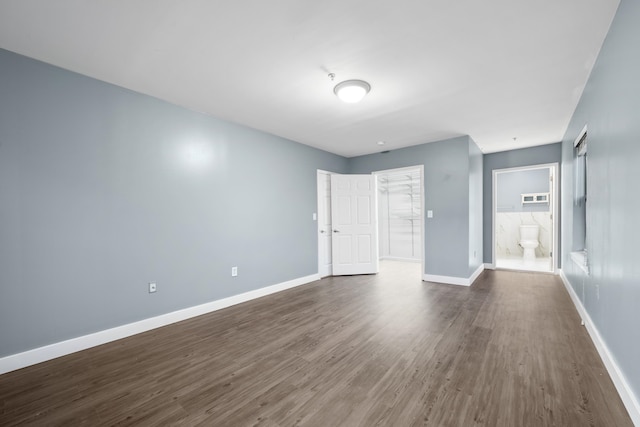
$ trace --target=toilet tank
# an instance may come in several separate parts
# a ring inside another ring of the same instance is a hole
[[[520,236],[521,240],[538,240],[539,226],[537,225],[521,225],[520,228]]]

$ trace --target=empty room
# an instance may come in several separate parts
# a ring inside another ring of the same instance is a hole
[[[640,426],[640,276],[637,184],[640,180],[640,3],[634,0],[569,1],[348,1],[79,1],[9,0],[0,2],[0,426],[162,426]]]

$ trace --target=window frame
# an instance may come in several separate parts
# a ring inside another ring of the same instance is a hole
[[[588,276],[589,272],[588,267],[587,223],[588,211],[587,207],[588,195],[588,128],[586,124],[573,143],[574,189],[573,200],[574,204],[573,249],[571,253],[571,258]],[[581,223],[576,225],[576,210],[578,214]],[[575,241],[577,232],[581,234],[579,241]]]

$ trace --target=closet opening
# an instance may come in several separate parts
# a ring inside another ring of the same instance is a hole
[[[421,267],[421,272],[424,272],[424,259],[423,255],[424,245],[424,210],[423,165],[403,168],[386,170],[374,172],[377,187],[378,243],[378,252],[381,263],[419,263]],[[413,264],[406,268],[414,268]]]

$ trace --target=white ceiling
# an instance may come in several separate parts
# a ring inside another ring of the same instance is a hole
[[[561,141],[620,0],[323,0],[248,0],[226,1],[204,0],[0,0],[0,47],[221,118],[349,157],[469,134],[486,153]],[[337,82],[353,78],[367,80],[373,89],[360,104],[342,104],[331,91]],[[336,74],[335,83],[327,77],[329,72]],[[388,142],[382,148],[375,143],[381,140]]]

